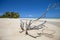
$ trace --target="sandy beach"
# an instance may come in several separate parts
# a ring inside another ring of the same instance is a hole
[[[23,22],[26,23],[27,20],[29,22],[30,19],[29,18],[28,19],[24,19],[24,18],[23,19],[19,19],[19,18],[15,19],[12,18],[12,19],[9,19],[9,18],[0,18],[0,40],[60,40],[60,19],[41,19],[41,21],[43,20],[43,21],[46,21],[46,23],[44,24],[47,28],[44,27],[44,28],[38,30],[30,30],[28,31],[29,35],[27,35],[25,34],[25,31],[21,33],[18,32],[21,31],[20,24],[21,23],[20,20],[22,20]],[[31,26],[38,25],[40,23],[41,23],[40,20],[33,23],[33,22]],[[41,33],[42,31],[41,30],[45,28],[45,30],[43,32],[46,33],[46,34],[38,35],[38,33]],[[37,38],[34,38],[30,36],[29,35],[32,35],[32,36],[37,36]],[[54,34],[49,36],[47,34],[51,34],[52,33],[55,32]],[[33,18],[31,18],[31,20],[33,20]],[[29,20],[28,20],[29,19]]]

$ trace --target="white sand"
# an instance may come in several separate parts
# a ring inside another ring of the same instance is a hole
[[[21,33],[18,32],[21,30],[20,27],[20,20],[22,19],[13,19],[12,17],[12,19],[6,18],[0,18],[0,40],[60,40],[60,19],[42,19],[40,19],[44,21],[45,20],[47,21],[45,24],[46,27],[49,27],[43,32],[46,33],[53,33],[54,30],[56,33],[52,35],[54,36],[52,38],[48,37],[44,36],[46,35],[41,35],[40,37],[34,38],[30,36],[26,35],[25,36],[25,31]],[[37,33],[41,33],[41,29],[39,30],[32,30],[28,31],[29,33],[30,34],[34,36],[37,36]],[[41,22],[38,21],[36,22],[35,22],[31,25],[34,26],[32,25],[37,25]],[[24,21],[24,18],[23,20],[22,18],[23,22],[26,22],[26,20],[28,21],[30,20],[26,19]],[[52,30],[53,30],[53,31],[52,32]]]

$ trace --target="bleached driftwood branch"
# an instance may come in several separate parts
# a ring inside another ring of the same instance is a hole
[[[25,34],[29,35],[28,33],[28,30],[31,30],[29,29],[31,27],[31,25],[34,22],[38,21],[40,19],[47,16],[46,15],[49,10],[56,6],[56,4],[53,5],[52,7],[50,3],[47,8],[46,11],[40,17],[35,20],[33,20],[33,21],[31,20],[29,21],[29,23],[27,24],[27,21],[26,21],[26,30],[25,31],[27,32]],[[52,35],[53,34],[41,33],[41,35],[49,36],[52,37],[52,36],[49,35]],[[21,21],[21,25],[20,26],[21,28],[24,31],[24,28],[23,28],[24,27],[24,23]],[[42,26],[45,26],[45,25],[43,25],[45,23],[41,24]],[[37,27],[41,25],[35,26]],[[35,37],[31,35],[30,36]],[[33,30],[34,28],[32,28]],[[40,34],[39,34],[40,35]],[[36,37],[35,38],[36,38]]]

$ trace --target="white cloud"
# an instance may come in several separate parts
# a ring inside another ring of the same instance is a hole
[[[27,16],[32,17],[32,15],[30,14]]]

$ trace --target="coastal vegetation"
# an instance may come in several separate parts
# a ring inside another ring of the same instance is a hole
[[[4,14],[0,16],[0,18],[19,18],[20,14],[19,16],[19,13],[15,12],[5,12]]]

